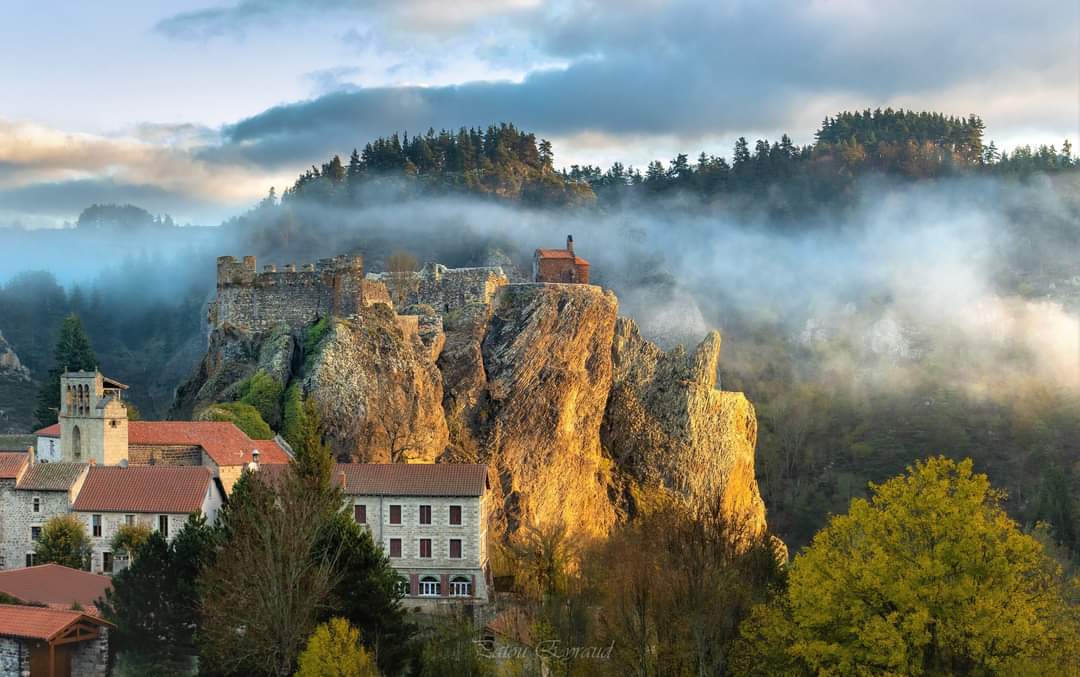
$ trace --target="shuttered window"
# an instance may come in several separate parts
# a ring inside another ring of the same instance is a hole
[[[462,511],[461,506],[453,505],[455,506],[450,506],[449,513],[449,524],[454,525],[462,525]]]
[[[401,524],[401,505],[390,505],[390,524]]]
[[[431,558],[432,554],[431,539],[420,539],[420,558]]]
[[[430,505],[419,505],[419,523],[423,525],[431,525],[431,516],[432,514]]]
[[[462,557],[462,543],[461,539],[450,539],[449,546],[450,558],[459,559]]]
[[[392,538],[390,541],[390,557],[397,558],[401,558],[401,539],[396,538]]]
[[[362,524],[366,524],[366,505],[354,505],[354,515],[356,522]]]

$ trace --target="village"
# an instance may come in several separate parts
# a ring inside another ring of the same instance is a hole
[[[282,436],[254,440],[233,422],[210,420],[129,421],[128,386],[95,370],[62,372],[57,422],[34,432],[29,446],[14,450],[10,435],[0,456],[0,675],[97,677],[110,674],[116,658],[108,643],[113,626],[97,609],[114,577],[131,565],[132,548],[124,543],[125,532],[143,527],[171,542],[193,514],[214,524],[244,474],[276,476],[297,460],[294,450]],[[475,463],[379,463],[334,461],[330,478],[345,500],[340,509],[367,530],[396,573],[398,598],[411,612],[434,618],[465,615],[490,635],[501,630],[514,636],[513,619],[482,611],[495,597],[489,554],[491,483],[488,466]],[[360,257],[338,257],[300,268],[267,266],[257,273],[254,257],[218,259],[218,291],[208,318],[211,325],[264,333],[282,325],[303,326],[325,316],[349,316],[362,306],[380,303],[402,307],[423,304],[441,315],[476,301],[486,303],[510,280],[499,267],[456,269],[429,263],[402,283],[400,271],[364,275]],[[91,548],[81,569],[42,560],[39,546],[51,522],[73,518],[83,526]],[[571,235],[564,249],[536,249],[530,284],[589,284],[589,263],[575,254]],[[420,341],[421,323],[415,315],[398,315],[399,329]]]

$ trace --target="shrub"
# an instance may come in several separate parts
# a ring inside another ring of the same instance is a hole
[[[205,410],[201,417],[206,420],[232,422],[251,438],[256,440],[273,438],[274,434],[257,409],[251,405],[240,402],[233,402],[212,405]]]

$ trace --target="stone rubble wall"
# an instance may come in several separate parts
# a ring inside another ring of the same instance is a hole
[[[0,637],[0,677],[30,677],[30,663],[29,648],[27,643],[13,638],[6,638]]]
[[[395,277],[399,275],[405,276],[408,290],[400,307],[422,304],[430,305],[437,313],[447,313],[472,303],[488,304],[499,288],[509,283],[509,278],[500,266],[460,268],[448,268],[441,264],[429,262],[419,271],[401,274],[387,272],[367,275],[367,280],[382,282],[394,293]]]

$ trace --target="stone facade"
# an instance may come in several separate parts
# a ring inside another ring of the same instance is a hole
[[[30,659],[28,642],[10,638],[0,637],[0,677],[30,677]]]
[[[568,234],[565,249],[561,250],[545,249],[538,249],[534,251],[533,272],[533,281],[541,283],[559,283],[590,284],[590,264],[583,258],[576,256],[574,249],[573,237]]]
[[[395,295],[396,277],[402,276],[405,289],[404,301],[398,304],[400,309],[419,304],[429,305],[438,313],[447,313],[471,303],[489,303],[499,288],[510,281],[501,267],[448,268],[441,264],[428,262],[421,270],[409,273],[390,273],[368,274],[367,280],[384,283]]]
[[[106,567],[105,554],[111,554],[112,548],[111,543],[119,528],[125,524],[144,525],[155,531],[159,529],[160,517],[167,517],[167,530],[166,537],[169,542],[174,538],[188,518],[187,514],[170,513],[164,514],[152,513],[77,512],[75,514],[84,524],[92,545],[91,571],[100,574],[111,574],[117,572],[126,566],[126,562],[114,558],[111,566]],[[95,514],[101,521],[101,536],[94,536],[93,522]],[[204,512],[208,517],[208,521],[214,521],[209,514]],[[221,500],[217,500],[214,515]]]
[[[332,315],[345,317],[355,314],[361,306],[390,302],[384,287],[364,278],[362,256],[341,256],[321,260],[316,264],[305,264],[298,270],[292,263],[279,270],[273,265],[265,266],[262,272],[258,272],[255,257],[247,255],[239,262],[232,256],[222,256],[217,260],[217,297],[210,307],[209,322],[214,329],[229,326],[257,333],[267,332],[282,323],[292,327],[301,327],[322,316]]]
[[[14,480],[0,480],[0,568],[8,569],[25,567],[28,563],[27,556],[34,552],[33,529],[42,527],[51,518],[68,514],[85,478],[85,471],[69,490],[50,491],[17,489]]]
[[[87,372],[68,372],[61,375],[61,407],[59,413],[60,435],[60,458],[66,462],[94,462],[100,464],[114,465],[127,458],[128,434],[127,408],[122,399],[122,387],[106,379],[97,371]]]
[[[488,601],[489,591],[486,511],[488,507],[486,497],[351,496],[346,497],[355,517],[355,506],[364,505],[366,510],[366,525],[372,532],[373,538],[388,555],[392,555],[391,539],[399,539],[401,544],[400,556],[390,556],[390,564],[408,584],[407,592],[408,604],[435,606],[444,603],[466,601],[483,603]],[[468,580],[470,595],[451,595],[451,581],[456,578]],[[420,584],[425,577],[436,579],[439,585],[438,594],[424,594]],[[461,525],[450,525],[450,506],[461,507]],[[431,507],[431,524],[420,524],[420,509],[422,505]],[[461,540],[461,558],[450,558],[451,539]],[[431,539],[431,557],[420,557],[421,539]],[[400,524],[391,524],[391,506],[400,506]]]
[[[200,445],[146,445],[128,444],[129,463],[133,465],[154,465],[193,466],[204,465],[203,460],[204,451]]]
[[[108,629],[103,627],[99,631],[99,636],[95,639],[79,642],[71,656],[71,677],[105,677],[108,673],[108,657],[109,653],[108,642]]]

